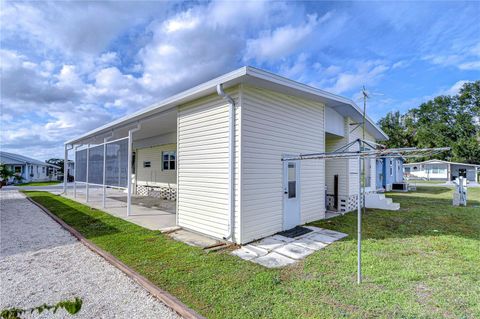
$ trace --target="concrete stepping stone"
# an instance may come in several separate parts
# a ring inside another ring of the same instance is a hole
[[[267,250],[251,245],[246,245],[232,252],[232,255],[235,255],[245,260],[249,260],[263,256],[267,254],[268,252]]]
[[[328,244],[332,243],[337,240],[336,238],[332,237],[319,233],[316,232],[307,237],[306,238],[313,240],[313,241],[323,243]]]
[[[275,252],[271,252],[266,255],[255,259],[250,260],[268,268],[276,268],[286,266],[288,265],[296,262],[295,260]]]
[[[274,238],[272,237],[268,237],[256,242],[252,243],[251,245],[270,251],[281,246],[285,244],[286,243],[282,241]]]
[[[276,252],[283,255],[296,260],[302,259],[316,251],[311,249],[297,245],[293,243],[289,243],[274,250],[274,252]]]
[[[302,238],[298,239],[291,243],[305,248],[306,248],[314,250],[318,250],[322,249],[327,246],[327,244],[320,242],[311,240],[313,239],[305,238]]]
[[[320,233],[324,235],[338,239],[341,239],[349,235],[347,235],[347,234],[331,230],[323,229],[317,232]]]
[[[280,235],[276,234],[278,235],[274,235],[270,237],[272,238],[286,243],[292,242],[296,239],[295,238],[291,238]]]

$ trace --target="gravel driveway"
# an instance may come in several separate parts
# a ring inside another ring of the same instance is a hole
[[[62,300],[80,297],[83,301],[82,309],[76,316],[70,316],[63,310],[54,315],[49,312],[33,318],[180,318],[174,312],[113,266],[84,246],[37,207],[25,199],[24,195],[16,191],[0,191],[0,309],[15,307],[27,308],[40,305],[44,303],[52,304]]]

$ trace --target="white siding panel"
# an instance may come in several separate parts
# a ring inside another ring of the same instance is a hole
[[[176,186],[176,170],[162,170],[162,151],[176,151],[176,144],[167,144],[151,147],[136,149],[136,180],[139,185],[148,185],[152,186],[157,185],[163,185],[167,184],[171,186]],[[148,161],[152,165],[149,167],[143,167],[143,163]]]
[[[349,196],[356,195],[358,194],[358,159],[350,159],[349,162]],[[371,182],[371,189],[375,191],[376,178],[375,180],[376,170],[375,159],[370,159],[370,168],[371,176],[370,174]],[[363,140],[363,131],[361,125],[354,130],[349,133],[349,143],[359,138]],[[375,141],[374,137],[366,131],[365,138],[366,141]],[[351,149],[356,151],[358,150],[358,146],[352,146]],[[348,123],[353,123],[354,121],[348,117]]]
[[[178,187],[177,202],[178,225],[217,238],[221,238],[227,234],[229,222],[229,202],[228,198],[229,188],[228,178],[229,166],[229,155],[228,151],[229,143],[229,107],[228,103],[215,94],[179,107],[178,112],[178,136],[177,155],[179,159],[178,164]],[[238,93],[227,92],[238,101]],[[237,121],[239,121],[240,113],[239,107],[237,105]],[[239,133],[237,132],[237,140],[235,144],[239,144]],[[237,229],[236,238],[239,228],[236,224]],[[236,167],[238,173],[238,160]]]
[[[325,148],[324,137],[324,106],[319,103],[269,91],[250,87],[245,87],[242,93],[242,207],[243,243],[251,241],[274,233],[283,230],[283,170],[282,155],[312,152],[323,152]],[[318,219],[324,218],[325,209],[324,174],[325,167],[323,161],[302,161],[300,174],[301,218],[302,223]]]

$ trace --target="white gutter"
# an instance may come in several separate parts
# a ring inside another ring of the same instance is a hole
[[[234,234],[235,204],[234,192],[235,182],[234,178],[235,162],[235,103],[232,97],[225,93],[223,89],[223,84],[218,84],[216,88],[218,95],[225,99],[229,104],[229,170],[228,179],[229,189],[228,193],[229,205],[229,218],[228,234],[222,238],[226,240],[233,239]]]

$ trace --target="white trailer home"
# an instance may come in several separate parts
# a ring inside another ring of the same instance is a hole
[[[312,221],[324,218],[327,207],[343,211],[355,210],[358,190],[358,176],[356,160],[281,161],[286,156],[306,153],[332,151],[361,136],[361,128],[357,123],[362,122],[362,111],[351,100],[251,67],[243,67],[176,95],[131,115],[113,122],[66,142],[66,158],[70,149],[77,150],[76,181],[123,187],[130,194],[160,196],[176,201],[176,222],[178,226],[216,238],[243,244]],[[384,140],[388,137],[367,117],[366,128],[368,140]],[[367,165],[368,185],[375,191],[375,160],[371,159]]]
[[[2,151],[0,151],[0,164],[4,165],[17,176],[20,177],[22,182],[32,182],[53,181],[57,180],[57,175],[58,177],[60,167],[54,165],[21,155]],[[12,177],[6,183],[13,183],[19,180]]]
[[[470,182],[478,182],[478,175],[480,172],[480,165],[445,161],[441,160],[428,160],[428,161],[404,164],[404,175],[410,178],[416,178],[428,180],[451,181],[461,176],[465,178]]]

